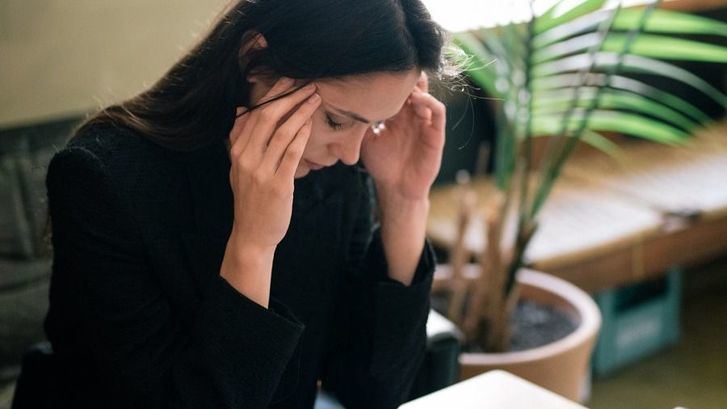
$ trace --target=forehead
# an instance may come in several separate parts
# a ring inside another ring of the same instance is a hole
[[[396,73],[376,73],[332,79],[323,79],[316,82],[324,107],[333,107],[358,114],[372,121],[387,119],[397,113],[413,89],[419,77],[419,70],[411,70],[406,72]]]

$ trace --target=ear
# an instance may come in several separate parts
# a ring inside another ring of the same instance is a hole
[[[252,41],[254,41],[253,47],[256,49],[260,49],[267,48],[268,44],[266,39],[262,34],[258,33],[257,33],[253,35]]]
[[[241,50],[241,55],[246,55],[253,51],[267,48],[268,44],[266,38],[261,33],[255,32],[250,32],[246,35],[247,39],[243,43]],[[265,72],[251,71],[247,77],[247,81],[252,84],[256,83],[260,83],[269,85],[270,80]]]
[[[267,41],[261,33],[253,31],[249,31],[251,32],[247,32],[243,38],[241,49],[241,55],[246,55],[251,51],[266,48],[268,45]]]

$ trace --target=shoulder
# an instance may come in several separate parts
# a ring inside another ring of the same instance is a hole
[[[113,184],[115,188],[131,189],[144,175],[153,173],[154,168],[173,164],[172,152],[154,143],[138,132],[124,126],[108,123],[100,123],[87,126],[74,135],[65,146],[54,154],[49,165],[47,179],[48,185],[58,179],[61,183],[75,183],[70,178],[82,178],[86,180],[96,180],[103,179],[105,183]]]
[[[131,172],[141,167],[165,158],[167,154],[167,150],[155,144],[138,132],[125,126],[109,123],[99,123],[86,126],[74,136],[63,149],[57,152],[55,156],[61,156],[84,157],[95,162],[105,172],[112,174]]]

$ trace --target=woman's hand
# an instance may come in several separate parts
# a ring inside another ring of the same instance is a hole
[[[374,180],[379,194],[400,195],[403,200],[417,201],[427,199],[430,188],[440,169],[445,139],[445,128],[446,114],[444,105],[428,93],[427,75],[423,72],[416,87],[399,113],[385,122],[383,128],[377,134],[370,129],[364,138],[362,149],[362,159],[367,170]]]
[[[274,247],[282,240],[289,226],[291,216],[295,173],[311,132],[311,117],[321,102],[313,84],[249,113],[245,113],[237,119],[230,133],[230,156],[231,160],[230,181],[234,196],[234,230],[246,236],[249,242],[260,247]],[[291,79],[281,79],[269,91],[264,100],[288,91],[294,85]]]
[[[371,130],[365,135],[362,150],[362,159],[376,186],[381,226],[381,237],[389,269],[388,276],[406,285],[411,283],[423,248],[429,205],[428,196],[430,188],[439,171],[445,139],[445,106],[428,93],[427,77],[423,72],[416,87],[399,113],[384,123],[384,128],[376,133]]]
[[[229,136],[231,165],[230,182],[234,198],[234,223],[221,268],[221,275],[237,290],[259,304],[268,307],[273,255],[276,247],[286,234],[291,220],[295,174],[311,132],[312,116],[320,104],[320,98],[313,84],[237,118]],[[280,79],[262,99],[266,100],[291,90],[294,80]]]

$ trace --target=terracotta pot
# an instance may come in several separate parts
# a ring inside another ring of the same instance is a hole
[[[562,339],[530,350],[501,353],[462,353],[459,358],[460,366],[460,379],[463,380],[493,369],[502,369],[528,380],[574,401],[583,401],[588,394],[590,384],[588,379],[591,355],[601,323],[600,311],[589,295],[573,285],[557,277],[531,270],[524,269],[519,273],[520,293],[522,298],[555,307],[573,318],[577,324],[576,330]]]

